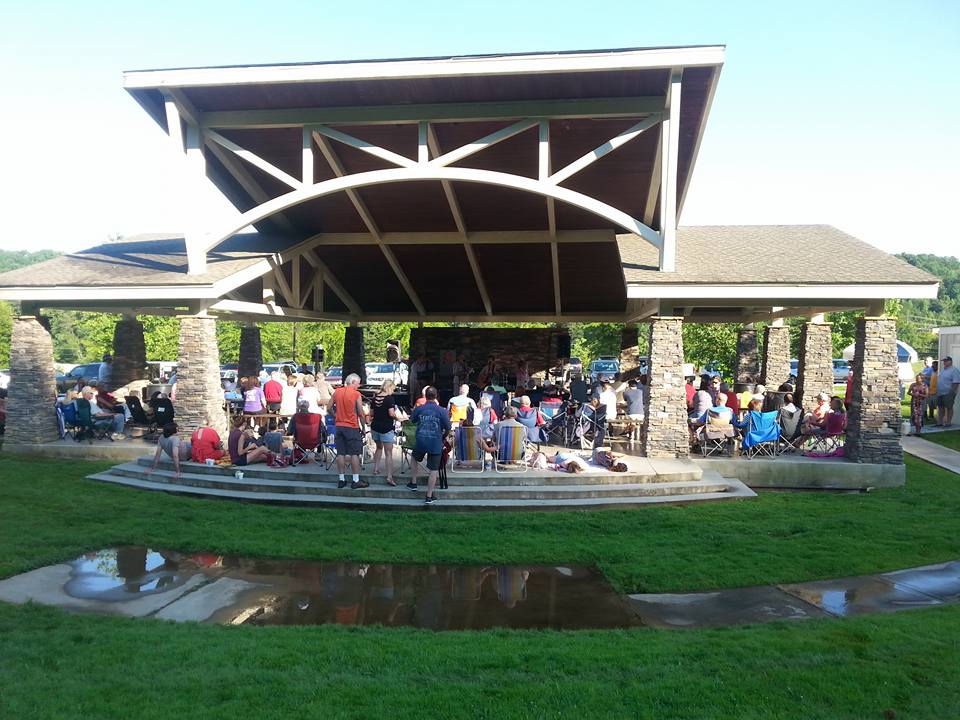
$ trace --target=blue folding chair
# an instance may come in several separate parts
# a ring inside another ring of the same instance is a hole
[[[777,457],[780,438],[780,426],[778,422],[779,412],[767,412],[749,411],[743,424],[739,425],[744,429],[741,445],[741,455],[747,459],[761,456],[772,457]]]
[[[323,442],[322,448],[326,469],[329,469],[334,464],[337,454],[335,442],[335,417],[332,412],[328,412],[325,417],[325,427],[326,435]]]

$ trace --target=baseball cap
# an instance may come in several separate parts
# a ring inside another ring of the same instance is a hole
[[[950,361],[952,362],[953,360],[951,356],[947,356],[943,358],[943,361]]]

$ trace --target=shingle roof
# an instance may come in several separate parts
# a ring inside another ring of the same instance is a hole
[[[701,283],[769,284],[774,283],[807,284],[927,284],[937,282],[937,278],[913,266],[829,225],[745,225],[741,226],[691,226],[677,228],[677,271],[670,273],[659,272],[657,249],[634,234],[617,235],[626,283],[652,284]]]
[[[57,257],[43,262],[0,274],[0,287],[71,286],[109,286],[208,285],[252,265],[264,257],[287,247],[290,241],[251,233],[235,236],[208,254],[206,274],[188,275],[184,236],[173,234],[146,234],[100,245],[86,250]]]

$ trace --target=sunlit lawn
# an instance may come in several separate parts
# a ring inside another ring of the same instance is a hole
[[[67,614],[56,609],[0,604],[0,718],[367,718],[481,717],[782,718],[960,718],[960,608],[951,607],[843,620],[822,620],[706,631],[635,630],[578,632],[493,631],[444,633],[401,629],[326,627],[221,627]],[[752,501],[651,508],[628,512],[511,514],[382,513],[279,507],[187,498],[105,485],[82,479],[104,465],[0,457],[0,576],[72,557],[86,550],[124,543],[253,555],[402,562],[596,563],[620,590],[677,591],[859,574],[960,557],[960,485],[950,473],[909,458],[907,486],[865,494],[767,493]]]

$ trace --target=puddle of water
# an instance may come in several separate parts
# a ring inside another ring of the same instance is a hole
[[[639,619],[596,570],[575,566],[471,566],[370,564],[268,560],[206,554],[185,554],[134,546],[96,551],[73,561],[64,591],[72,597],[113,603],[175,589],[199,572],[210,582],[176,600],[167,608],[188,607],[192,619],[234,624],[269,625],[306,625],[329,624],[406,626],[439,630],[503,628],[554,629],[622,628],[640,625]],[[235,593],[213,592],[219,586],[239,587]]]

